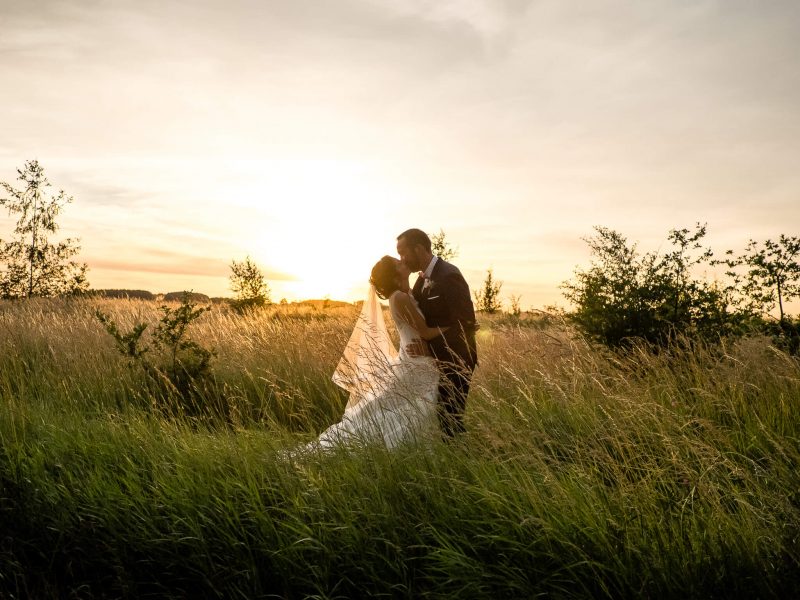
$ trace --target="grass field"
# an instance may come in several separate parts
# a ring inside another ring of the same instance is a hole
[[[483,319],[479,337],[480,362],[467,408],[468,433],[459,443],[389,452],[377,448],[287,460],[284,453],[339,419],[347,397],[329,380],[355,321],[356,309],[270,309],[247,317],[215,306],[192,327],[192,337],[215,350],[212,382],[188,410],[181,413],[179,400],[154,396],[141,371],[119,355],[92,311],[99,307],[124,327],[158,319],[157,303],[120,300],[41,300],[0,305],[0,596],[21,598],[264,597],[304,598],[399,597],[461,598],[554,597],[662,598],[799,597],[800,586],[800,362],[771,347],[767,338],[749,338],[713,346],[682,344],[657,354],[642,349],[622,356],[594,347],[556,321],[516,327],[511,321]]]

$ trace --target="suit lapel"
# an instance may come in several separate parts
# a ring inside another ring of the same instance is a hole
[[[423,291],[424,279],[423,277],[418,277],[412,289],[412,294],[417,301],[419,307],[424,316],[428,317],[428,305],[427,300],[430,293],[430,288]],[[431,281],[435,281],[442,268],[444,262],[440,257],[436,262],[430,276]]]

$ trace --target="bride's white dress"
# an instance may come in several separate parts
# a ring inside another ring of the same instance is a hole
[[[323,449],[341,445],[382,444],[391,449],[406,443],[435,439],[439,436],[436,409],[439,375],[433,358],[408,355],[407,347],[419,343],[420,339],[415,329],[399,315],[396,291],[389,299],[390,310],[399,335],[400,351],[395,350],[386,334],[380,307],[373,294],[365,305],[343,359],[334,375],[334,381],[352,393],[342,420],[327,429],[314,441],[307,445],[305,449]]]

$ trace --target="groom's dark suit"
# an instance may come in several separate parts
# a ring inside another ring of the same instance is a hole
[[[475,334],[477,329],[474,310],[469,288],[458,268],[439,258],[435,264],[426,287],[424,277],[419,277],[411,291],[429,327],[450,327],[445,333],[428,341],[440,371],[439,400],[439,420],[444,434],[449,437],[464,431],[463,418],[471,377],[477,363]]]

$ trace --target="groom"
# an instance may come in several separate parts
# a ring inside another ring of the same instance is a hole
[[[463,421],[465,406],[472,374],[477,363],[475,332],[477,328],[472,301],[468,285],[457,267],[432,254],[430,237],[420,229],[410,229],[397,236],[397,251],[403,263],[412,271],[417,271],[421,273],[413,287],[412,293],[429,327],[449,327],[441,336],[429,340],[429,345],[440,372],[438,416],[441,428],[446,438],[453,438],[456,434],[465,432]]]

